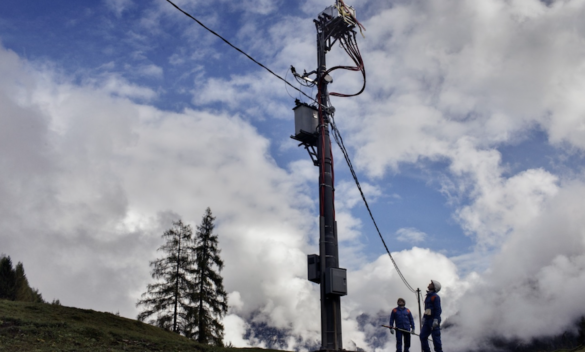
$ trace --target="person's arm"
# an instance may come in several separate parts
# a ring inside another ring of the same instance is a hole
[[[432,329],[438,328],[440,324],[442,310],[441,307],[440,297],[436,294],[433,298],[433,320]]]
[[[393,309],[392,313],[391,313],[389,326],[392,327],[394,326],[395,317],[396,309]],[[391,327],[390,331],[393,336],[394,333],[394,329],[392,328]]]
[[[414,332],[415,328],[415,324],[412,313],[409,310],[408,317],[410,321],[411,330]]]
[[[435,296],[433,314],[433,318],[439,320],[440,323],[442,311],[441,305],[441,301],[439,295]]]

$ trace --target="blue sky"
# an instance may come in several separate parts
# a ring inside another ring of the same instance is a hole
[[[301,324],[319,301],[316,286],[305,281],[305,254],[316,252],[317,174],[304,150],[288,137],[294,132],[292,107],[298,94],[163,1],[99,0],[91,1],[4,1],[0,7],[1,120],[2,126],[0,190],[3,214],[0,229],[0,251],[24,263],[32,283],[49,299],[59,297],[64,304],[136,315],[134,303],[149,281],[148,261],[154,259],[162,232],[177,216],[194,225],[209,205],[217,216],[220,239],[226,260],[225,278],[232,305],[227,321],[229,339],[242,346],[262,344],[262,340],[244,339],[247,321],[253,315],[307,343],[318,337],[318,326]],[[543,277],[543,287],[549,284],[544,273],[556,270],[567,275],[559,261],[564,257],[579,267],[585,244],[579,196],[585,188],[584,166],[585,134],[585,62],[583,1],[521,1],[486,0],[473,3],[365,0],[352,4],[367,30],[358,40],[368,74],[368,85],[361,97],[332,99],[337,122],[386,241],[412,286],[424,288],[431,277],[445,282],[446,315],[461,313],[480,287],[499,287],[510,298],[521,291],[505,292],[510,280],[517,282]],[[284,78],[291,64],[299,71],[315,69],[315,30],[311,19],[333,2],[326,0],[205,1],[183,0],[176,3]],[[359,329],[355,317],[390,309],[398,295],[408,295],[393,270],[359,196],[339,150],[335,149],[338,216],[341,240],[341,265],[351,270],[344,322],[348,342],[368,348],[368,331]],[[360,74],[336,71],[331,91],[359,90]],[[348,62],[338,46],[328,56],[329,65]],[[514,330],[514,337],[528,338],[542,327]],[[95,296],[96,287],[107,287],[108,295]],[[47,266],[48,250],[59,259]],[[518,253],[540,253],[532,260]],[[242,279],[242,271],[251,272],[248,283]],[[555,237],[564,247],[549,244]],[[484,327],[494,319],[485,314]],[[281,348],[295,348],[295,341]]]

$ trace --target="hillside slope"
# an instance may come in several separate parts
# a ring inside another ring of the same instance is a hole
[[[221,348],[207,345],[203,345],[179,335],[133,320],[117,316],[113,314],[61,306],[37,303],[29,303],[0,300],[0,351],[93,351],[97,352],[106,351],[169,351],[234,352],[234,348]],[[258,351],[261,349],[246,349],[246,351]]]

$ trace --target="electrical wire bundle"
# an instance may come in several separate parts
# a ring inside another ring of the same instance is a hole
[[[339,39],[340,45],[346,52],[350,57],[355,64],[355,66],[335,66],[326,71],[323,76],[325,76],[333,71],[340,69],[348,70],[353,71],[361,71],[363,79],[363,84],[361,89],[357,93],[351,94],[345,94],[333,92],[329,93],[331,95],[341,97],[350,97],[359,95],[365,90],[366,84],[366,75],[365,66],[355,37],[356,33],[352,31]]]
[[[313,80],[307,78],[307,74],[306,72],[301,76],[297,74],[295,69],[292,65],[291,68],[292,73],[293,71],[293,76],[297,82],[301,85],[305,87],[313,88],[316,84],[317,83]]]

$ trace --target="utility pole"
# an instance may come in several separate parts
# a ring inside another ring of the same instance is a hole
[[[321,314],[322,350],[333,350],[338,351],[342,349],[342,339],[340,295],[329,293],[327,289],[335,268],[339,268],[337,229],[335,218],[333,166],[329,123],[328,82],[324,76],[326,69],[327,33],[326,28],[327,20],[326,16],[320,16],[315,22],[317,31],[317,57],[318,65],[317,72],[319,112],[318,140],[319,178],[320,206],[320,267],[322,281],[320,286],[321,298]]]
[[[330,123],[334,108],[329,105],[328,85],[333,81],[327,72],[326,55],[336,41],[344,36],[355,35],[353,31],[354,25],[342,16],[339,0],[337,0],[336,5],[326,8],[314,21],[317,33],[317,70],[299,76],[292,67],[293,75],[317,86],[318,92],[316,99],[317,107],[298,102],[294,109],[296,134],[292,138],[301,142],[299,146],[304,146],[314,163],[319,169],[319,206],[320,210],[319,225],[320,232],[319,241],[319,255],[308,255],[308,279],[320,285],[321,315],[321,351],[339,351],[343,350],[340,298],[347,294],[347,286],[346,269],[340,268],[339,263],[337,228],[335,217],[334,192],[334,173],[330,134]],[[313,74],[317,76],[315,80],[307,78]],[[348,11],[354,9],[345,7]]]

